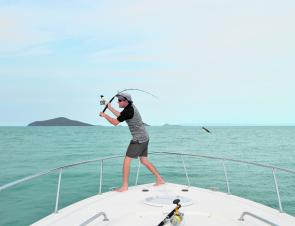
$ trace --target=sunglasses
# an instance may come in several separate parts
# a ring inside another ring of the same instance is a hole
[[[119,102],[125,101],[126,100],[118,99],[118,103]]]

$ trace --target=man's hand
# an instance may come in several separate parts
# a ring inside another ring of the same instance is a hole
[[[107,104],[107,108],[110,108],[108,109],[112,108],[112,107],[111,103],[107,103],[106,106]]]
[[[102,112],[101,113],[100,111],[99,116],[104,117],[105,117],[106,114]]]
[[[119,124],[120,122],[115,118],[113,118],[106,114],[102,112],[100,112],[99,115],[100,116],[104,118],[113,125],[115,126]]]

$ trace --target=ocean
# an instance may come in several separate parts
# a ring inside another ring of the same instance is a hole
[[[106,127],[94,126],[92,127],[0,127],[0,186],[33,174],[61,166],[87,160],[116,155],[124,155],[131,138],[128,128],[123,126],[115,127]],[[149,152],[171,152],[204,155],[236,159],[270,165],[295,170],[295,127],[208,127],[210,134],[196,126],[151,126],[147,127],[150,137]],[[0,193],[0,226],[18,226],[29,225],[54,211],[58,178],[58,173],[54,173],[20,184]],[[240,164],[233,162],[225,162],[231,193],[279,209],[272,171],[271,169],[245,164]],[[62,178],[59,209],[74,202],[97,194],[99,190],[99,176],[100,166],[99,162],[95,162],[63,170]],[[207,188],[214,187],[221,191],[227,192],[227,188],[224,175],[222,161],[198,157],[192,158],[184,155],[184,160],[192,186]],[[178,183],[186,185],[187,181],[181,159],[176,155],[155,155],[151,154],[149,158],[163,176],[166,181]],[[277,178],[284,212],[295,216],[295,174],[277,171]],[[103,192],[109,191],[111,187],[118,187],[121,183],[122,158],[104,161],[103,184],[102,188]],[[155,180],[147,170],[141,167],[138,184],[151,183]],[[133,160],[129,181],[131,186],[135,184],[136,170],[138,160]]]

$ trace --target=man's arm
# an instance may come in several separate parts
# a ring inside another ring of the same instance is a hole
[[[116,126],[121,122],[117,120],[118,119],[113,118],[106,114],[102,112],[101,111],[100,116],[103,117],[113,125]]]
[[[120,115],[120,112],[116,110],[112,107],[110,103],[107,105],[109,110],[117,117],[121,116]]]

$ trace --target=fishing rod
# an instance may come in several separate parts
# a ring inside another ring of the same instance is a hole
[[[131,88],[129,89],[125,89],[121,91],[120,91],[114,96],[109,100],[102,112],[105,112],[108,107],[108,104],[112,102],[117,95],[126,91],[139,91],[150,95],[157,99],[158,99],[158,97],[151,93],[140,89],[135,89]],[[106,101],[105,100],[103,95],[101,95],[101,99],[100,104],[103,105],[104,105]]]
[[[158,226],[163,226],[170,221],[170,223],[174,226],[178,225],[182,222],[184,214],[178,211],[181,207],[180,203],[179,205],[180,199],[175,199],[172,203],[178,205],[166,216],[164,220],[159,223]]]

